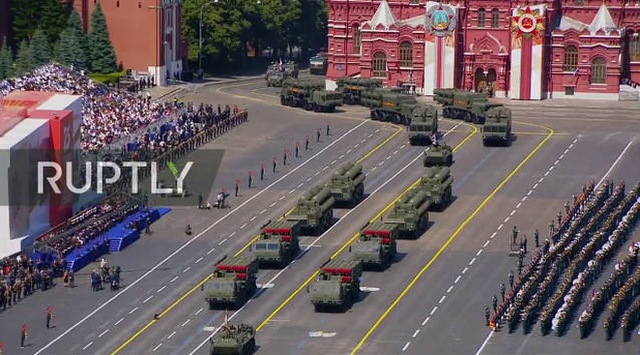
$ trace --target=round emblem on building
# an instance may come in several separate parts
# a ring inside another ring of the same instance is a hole
[[[427,12],[427,20],[426,26],[429,32],[435,36],[442,37],[450,35],[455,30],[457,21],[455,14],[451,8],[447,6],[435,5],[430,8]]]
[[[529,33],[533,32],[536,28],[537,24],[537,19],[531,14],[524,13],[518,20],[518,24],[519,30],[523,33]]]

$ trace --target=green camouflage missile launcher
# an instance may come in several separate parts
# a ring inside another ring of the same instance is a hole
[[[382,81],[378,79],[345,77],[337,80],[337,91],[343,92],[344,102],[345,104],[354,105],[361,105],[365,93],[375,89],[382,88]]]
[[[342,93],[329,91],[325,91],[325,85],[324,81],[316,79],[288,79],[283,82],[280,99],[282,105],[294,107],[300,107],[306,110],[333,112],[336,106],[342,105],[343,100]]]
[[[287,76],[297,79],[299,74],[299,70],[297,64],[291,61],[289,61],[285,63],[284,62],[283,67],[284,71]]]
[[[382,105],[379,107],[371,108],[370,114],[372,119],[386,122],[390,122],[398,124],[409,125],[411,121],[411,116],[413,111],[417,106],[417,100],[412,96],[401,94],[391,93],[393,94],[382,94]]]
[[[339,92],[323,90],[314,90],[312,93],[310,103],[305,109],[312,110],[316,112],[334,112],[337,106],[342,106],[343,102],[343,94]]]
[[[363,266],[362,262],[354,260],[331,260],[322,268],[317,279],[310,287],[311,301],[316,311],[321,311],[327,309],[339,309],[346,310],[358,299],[360,291],[360,283],[359,278],[362,276]]]
[[[209,304],[210,309],[225,308],[229,306],[237,308],[239,307],[252,297],[256,289],[256,280],[258,269],[258,264],[257,259],[253,256],[237,256],[220,262],[215,267],[213,275],[205,284],[204,290],[205,294],[205,299]]]
[[[481,124],[485,121],[487,112],[490,108],[503,106],[502,105],[489,102],[487,96],[482,93],[476,93],[459,89],[449,89],[434,89],[434,100],[443,106],[443,117],[448,118],[461,119],[467,122],[471,122]]]
[[[436,166],[451,166],[453,163],[453,150],[450,146],[443,144],[439,144],[437,143],[429,147],[424,151],[423,155],[423,164],[425,167]]]
[[[333,198],[334,198],[336,205],[339,205],[351,207],[355,206],[364,196],[364,181],[366,177],[360,164],[355,164],[351,163],[341,167],[338,171],[334,173],[329,184]]]
[[[289,221],[284,220],[271,223],[264,228],[259,238],[253,246],[253,252],[261,266],[270,265],[276,265],[280,267],[284,267],[295,258],[300,250],[298,236],[300,233],[300,221]]]
[[[210,355],[249,355],[254,353],[256,349],[255,336],[255,331],[253,327],[245,324],[235,325],[224,324],[212,339],[211,337]]]
[[[284,72],[280,71],[274,71],[276,72],[269,73],[266,78],[268,87],[282,87],[284,81],[288,76]]]
[[[287,216],[286,220],[292,222],[301,222],[301,228],[306,231],[313,234],[320,234],[324,231],[331,225],[333,217],[333,207],[335,200],[332,195],[331,189],[327,186],[316,186],[304,194],[299,200],[292,213]]]
[[[361,105],[371,109],[375,108],[382,107],[383,100],[382,99],[385,94],[402,94],[402,88],[390,87],[388,88],[375,88],[371,90],[365,92],[361,99]]]
[[[418,105],[413,111],[408,133],[409,141],[410,145],[414,145],[418,144],[425,145],[431,144],[432,136],[438,133],[438,112],[436,107],[431,105]]]
[[[430,210],[434,209],[441,210],[445,208],[451,201],[452,197],[452,187],[454,180],[450,173],[450,168],[443,166],[435,166],[426,169],[425,175],[422,176],[419,183],[415,188],[425,191],[432,203]]]
[[[413,188],[398,201],[384,219],[384,224],[395,224],[399,226],[399,235],[408,237],[415,239],[419,237],[423,231],[427,228],[429,220],[428,211],[432,204],[431,198],[427,192],[419,188]]]
[[[511,123],[512,119],[511,110],[506,107],[495,107],[487,111],[487,116],[482,131],[482,138],[484,146],[494,143],[505,145],[509,144],[511,140]]]
[[[310,59],[309,64],[309,68],[310,74],[315,75],[325,75],[327,71],[328,63],[328,59],[326,55],[319,55],[311,58]]]
[[[354,260],[362,262],[365,269],[386,269],[393,261],[397,252],[397,245],[396,240],[398,235],[399,225],[395,224],[388,224],[381,221],[375,221],[361,230],[359,238],[350,248]]]

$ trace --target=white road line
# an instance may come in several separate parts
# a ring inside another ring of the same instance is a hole
[[[432,315],[437,311],[438,307],[437,306],[433,306],[435,307],[431,310],[430,315],[430,316],[434,316]]]
[[[195,261],[196,264],[203,260],[203,257],[201,257]]]
[[[490,240],[488,240],[484,243],[483,248],[486,248],[487,246],[490,242]],[[495,237],[496,233],[494,231],[494,235],[493,233],[491,237],[490,237],[491,239]]]
[[[548,172],[551,172],[555,167],[556,166],[552,166],[550,167]]]
[[[153,348],[153,352],[157,351],[162,345],[162,343],[159,344],[155,347]]]
[[[267,210],[268,209],[264,209],[259,212],[260,215],[264,214]]]
[[[464,274],[468,271],[468,267],[466,267],[462,270],[462,274]]]
[[[538,183],[542,183],[544,181],[544,177],[541,177],[538,181]]]
[[[483,350],[486,346],[490,340],[494,333],[494,331],[491,331],[479,349],[476,353],[475,355],[480,355]]]
[[[611,166],[602,178],[595,187],[596,188],[597,188],[607,179],[609,175],[613,170],[633,143],[632,139],[626,146]]]
[[[241,229],[245,228],[247,225],[247,223],[245,223],[241,225],[240,228]]]
[[[387,160],[391,159],[392,156],[390,154],[388,157],[387,156],[385,160]]]
[[[364,139],[359,142],[361,143],[365,143],[366,141],[366,139]]]
[[[560,161],[560,159],[557,159],[554,163],[554,165],[557,165]]]
[[[166,285],[162,286],[159,290],[158,288],[157,293],[159,293],[163,291],[166,287]]]
[[[533,190],[529,190],[526,196],[530,196],[533,192]]]
[[[203,311],[203,310],[202,306],[195,314],[196,316]]]
[[[349,149],[344,153],[348,154],[353,150],[351,149]]]
[[[426,317],[422,323],[420,324],[423,326],[425,326],[428,321],[430,320],[430,317]]]
[[[454,287],[453,285],[449,287],[447,291],[447,293],[450,293]]]
[[[325,166],[325,168],[324,166],[322,170],[324,171],[328,169],[329,167],[330,166]]]
[[[511,211],[510,216],[513,216],[516,212],[515,208],[514,210]]]
[[[110,329],[106,329],[106,330],[102,332],[102,333],[98,335],[98,338],[100,338],[110,331]]]
[[[476,257],[480,255],[483,251],[483,249],[481,249],[477,252]]]
[[[169,339],[175,335],[177,331],[174,331],[166,338]]]
[[[94,342],[92,342],[88,343],[88,344],[84,346],[82,350],[85,350],[90,347],[93,343]]]
[[[236,231],[235,231],[231,233],[227,238],[233,237],[236,233]]]
[[[188,272],[191,268],[190,266],[188,267],[187,268],[183,270],[183,274],[184,273]]]
[[[511,218],[508,217],[504,219],[503,223],[505,223],[506,224],[509,220]]]
[[[457,284],[461,278],[461,275],[458,275],[454,282],[454,284]]]
[[[221,245],[226,242],[228,238],[224,238],[226,239],[221,240],[218,245]]]
[[[414,338],[416,338],[420,331],[421,330],[417,329],[416,330],[412,336]]]
[[[527,200],[528,196],[524,196],[521,200],[523,202]]]
[[[143,305],[144,304],[154,297],[154,295],[152,295],[150,296],[143,301]]]
[[[474,259],[473,257],[469,263],[470,266],[474,264],[473,263],[476,261],[476,257],[474,257]]]
[[[338,159],[338,160],[343,159],[345,155],[343,154],[339,156]]]
[[[314,173],[314,176],[318,176],[320,173],[321,172],[317,171]]]
[[[371,170],[371,172],[375,171],[377,168],[378,167],[373,167]]]
[[[563,154],[564,155],[568,153],[569,152],[569,148],[565,149],[565,150]]]
[[[335,164],[337,161],[338,160],[333,160],[331,163],[331,165]]]
[[[497,229],[498,231],[502,229],[504,225],[505,224],[500,224]]]
[[[380,130],[378,127],[374,132],[374,133],[378,133]]]
[[[139,307],[136,307],[132,309],[129,313],[129,314],[133,314]]]
[[[407,342],[402,349],[403,352],[406,351],[407,347],[408,348],[410,344],[410,342]]]
[[[278,199],[281,200],[282,200],[286,198],[286,196],[282,196]]]
[[[211,254],[215,249],[216,248],[214,248],[210,249],[207,253],[207,255]]]
[[[144,279],[201,237],[245,206],[250,204],[254,200],[280,182],[306,165],[311,161],[336,144],[353,132],[371,120],[365,120],[352,128],[337,138],[303,162],[246,200],[211,224],[201,232],[196,235],[147,271],[137,279],[132,282],[125,288],[109,299],[103,302],[92,311],[59,335],[50,341],[36,352],[34,355],[38,355],[42,353],[47,349],[106,307],[119,297],[127,293],[127,291],[134,287]]]
[[[306,182],[308,182],[312,180],[313,178],[314,177],[310,177],[306,179]]]
[[[179,277],[180,276],[176,276],[169,282],[171,283],[175,282]]]
[[[354,147],[354,149],[359,147],[359,144],[355,144]]]
[[[561,154],[563,155],[560,155],[559,159],[562,160],[565,156],[565,154]]]
[[[398,149],[396,149],[393,153],[394,155],[398,153]]]
[[[190,321],[190,319],[188,319],[180,326],[182,327],[186,326]]]
[[[296,188],[292,189],[287,193],[290,194],[291,194],[295,192],[297,190],[295,189]]]
[[[250,220],[250,222],[253,222],[257,217],[258,216],[253,216]]]
[[[384,163],[384,161],[380,161],[382,162],[378,163],[378,166],[382,166]]]
[[[121,323],[124,319],[124,317],[120,319],[113,325],[116,326]]]
[[[301,184],[297,185],[297,189],[301,188],[304,184],[305,183],[299,183]]]
[[[547,177],[550,173],[550,171],[549,171],[545,172],[546,173],[542,176]]]
[[[407,145],[404,144],[400,146],[400,149],[402,149]],[[456,126],[457,126],[457,125],[456,124]],[[450,131],[449,130],[449,132],[450,132]]]
[[[445,301],[446,295],[443,295],[441,299],[440,299],[438,303],[440,304],[443,303],[444,299]]]
[[[521,202],[516,205],[516,209],[519,209],[521,207],[522,203]]]

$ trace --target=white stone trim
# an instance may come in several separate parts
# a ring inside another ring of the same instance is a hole
[[[552,91],[553,99],[574,99],[581,100],[579,99],[600,100],[604,100],[619,101],[619,93],[608,93],[586,92],[575,92],[574,95],[565,95],[564,91]]]

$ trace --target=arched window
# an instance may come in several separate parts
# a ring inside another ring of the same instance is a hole
[[[500,18],[499,9],[495,8],[493,8],[491,12],[491,24],[492,28],[499,28],[500,24]]]
[[[602,84],[606,83],[606,62],[604,58],[600,57],[596,57],[592,62],[591,69],[591,84]]]
[[[629,48],[630,60],[635,62],[640,61],[640,37],[639,33],[636,32],[631,35],[629,43]]]
[[[478,11],[478,27],[485,27],[485,22],[486,16],[485,9],[483,8],[479,8]]]
[[[354,44],[354,54],[360,54],[361,52],[361,36],[360,29],[358,24],[354,24],[352,28],[353,32]]]
[[[412,60],[412,44],[409,42],[402,42],[400,45],[400,51],[399,49],[400,57],[400,64],[399,62],[400,67],[409,68],[413,67]]]
[[[372,68],[373,72],[373,77],[380,78],[387,78],[387,62],[386,55],[382,52],[376,52],[373,56]]]
[[[568,72],[573,72],[577,69],[578,61],[578,50],[576,46],[572,45],[568,45],[565,49],[564,56],[564,62],[563,71]]]

